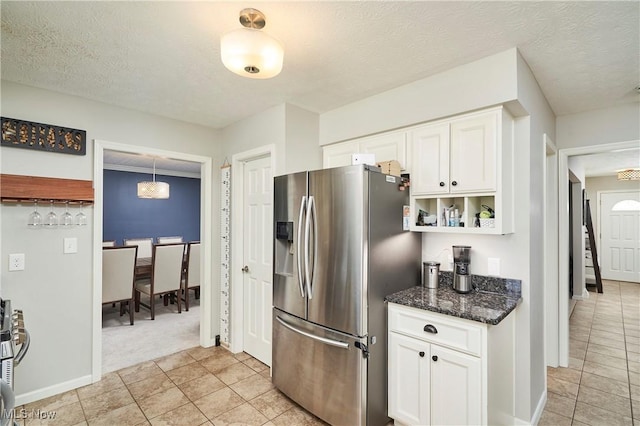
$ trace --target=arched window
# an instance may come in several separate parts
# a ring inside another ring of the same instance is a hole
[[[640,202],[635,200],[624,200],[619,202],[618,202],[612,207],[612,211],[640,211]]]

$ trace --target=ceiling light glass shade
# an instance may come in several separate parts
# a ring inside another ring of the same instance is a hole
[[[137,194],[138,198],[155,199],[168,199],[170,196],[170,185],[166,182],[145,181],[137,183]]]
[[[640,180],[640,169],[626,169],[624,170],[618,170],[617,173],[617,179],[620,180]]]
[[[221,38],[221,56],[223,64],[231,71],[241,76],[258,79],[264,79],[271,78],[279,74],[282,69],[284,52],[282,44],[278,41],[260,30],[249,28],[243,28],[228,33]]]

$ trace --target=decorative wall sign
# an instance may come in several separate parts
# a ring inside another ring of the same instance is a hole
[[[79,155],[86,155],[86,131],[52,125],[33,122],[5,117],[1,117],[1,124],[2,132],[1,145],[5,146],[51,152]]]
[[[231,166],[225,162],[221,169],[221,186],[220,190],[221,198],[220,202],[221,208],[220,216],[221,218],[220,230],[221,238],[221,270],[220,324],[220,339],[223,344],[229,345],[230,298],[230,277],[231,273],[230,266],[231,257],[230,244],[230,220],[231,196],[230,192],[231,186]]]

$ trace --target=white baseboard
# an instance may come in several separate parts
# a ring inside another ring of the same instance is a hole
[[[545,407],[547,399],[547,390],[545,389],[539,401],[535,411],[532,417],[529,421],[526,421],[516,417],[515,416],[513,425],[518,426],[530,426],[539,424],[540,419]]]
[[[16,407],[36,401],[74,389],[91,384],[92,382],[92,375],[87,375],[72,380],[19,395],[16,395],[15,403]]]
[[[585,300],[589,299],[590,295],[587,289],[583,287],[583,291],[581,295],[575,295],[571,298],[574,300]]]

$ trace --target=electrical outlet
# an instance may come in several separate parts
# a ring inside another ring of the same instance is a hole
[[[488,273],[486,273],[490,276],[499,276],[500,274],[500,258],[488,258]]]
[[[71,238],[64,238],[64,251],[63,249],[64,254],[77,253],[78,251],[77,242],[77,238],[73,237]]]
[[[21,271],[25,269],[25,254],[21,253],[17,254],[9,254],[9,271]]]

